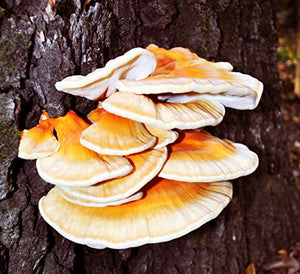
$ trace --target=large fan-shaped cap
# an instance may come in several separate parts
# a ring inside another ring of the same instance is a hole
[[[101,155],[82,146],[79,141],[81,132],[88,127],[88,124],[73,112],[71,111],[64,116],[53,119],[53,124],[57,133],[58,139],[61,144],[60,148],[57,152],[46,158],[37,160],[37,169],[41,177],[46,181],[55,184],[69,186],[89,186],[101,181],[125,175],[132,171],[132,167],[126,158],[118,156],[107,156]]]
[[[220,123],[223,118],[225,112],[224,108],[221,104],[207,100],[201,100],[189,102],[185,104],[173,103],[164,103],[162,102],[156,103],[149,98],[145,96],[127,92],[117,92],[105,100],[102,104],[103,108],[114,114],[163,129],[171,129],[175,128],[184,129],[192,129]]]
[[[131,80],[122,80],[117,82],[117,87],[120,91],[133,92],[139,94],[184,93],[193,91],[216,99],[230,107],[240,109],[252,109],[256,107],[261,97],[263,89],[263,84],[256,79],[248,75],[240,73],[227,71],[211,62],[207,62],[194,58],[188,58],[180,59],[183,53],[180,53],[176,58],[172,58],[176,61],[170,62],[168,54],[162,55],[167,57],[166,65],[163,61],[159,61],[156,69],[152,76],[139,81]],[[231,97],[227,100],[222,100],[223,97]],[[182,52],[184,49],[176,51]],[[188,55],[193,55],[189,51]]]
[[[60,144],[55,137],[53,133],[54,128],[49,117],[48,118],[48,113],[44,111],[40,118],[39,125],[35,126],[29,130],[24,129],[21,133],[21,140],[20,140],[18,156],[24,159],[34,159],[43,158],[48,156],[58,151]]]
[[[161,129],[150,125],[148,124],[143,124],[151,135],[156,137],[157,138],[157,142],[153,148],[154,149],[158,149],[166,146],[171,143],[176,142],[174,141],[178,138],[178,134],[176,131],[166,130]],[[89,113],[87,117],[91,122],[95,123],[99,121],[104,110],[102,108],[102,102],[99,102],[98,108]],[[121,117],[119,116],[118,116],[116,117]]]
[[[90,115],[94,121],[94,123],[82,132],[80,140],[81,144],[86,147],[101,154],[108,155],[127,155],[140,152],[154,146],[157,138],[150,134],[146,129],[144,125],[138,122],[112,114],[101,108],[99,108]],[[95,120],[98,116],[98,121]],[[95,113],[98,112],[98,115]]]
[[[91,100],[95,100],[101,97],[108,96],[114,92],[116,88],[116,81],[120,79],[125,79],[138,80],[143,79],[153,72],[156,66],[156,58],[151,52],[141,48],[134,48],[123,55],[109,61],[104,68],[100,68],[85,76],[78,75],[70,76],[56,83],[55,87],[59,90],[75,95],[85,97]]]
[[[133,195],[123,199],[100,203],[91,201],[76,197],[73,196],[69,193],[62,189],[63,188],[58,187],[58,191],[61,196],[66,200],[74,204],[82,206],[91,207],[102,207],[119,205],[130,202],[138,200],[142,198],[143,197],[143,193],[141,192],[139,192]]]
[[[182,133],[182,137],[177,140],[176,143],[169,145],[171,152],[168,159],[159,175],[161,177],[176,180],[190,182],[209,182],[227,180],[233,179],[250,174],[258,167],[258,158],[256,154],[248,149],[246,146],[217,138],[204,131],[187,131]]]
[[[229,202],[232,195],[232,187],[230,182],[224,182],[205,184],[200,183],[193,184],[162,179],[153,181],[144,188],[144,197],[137,201],[117,206],[98,208],[84,207],[72,204],[61,197],[56,188],[51,189],[47,196],[42,198],[39,203],[40,212],[43,218],[55,229],[65,237],[75,242],[101,248],[106,247],[119,249],[143,245],[149,243],[165,242],[182,236],[199,227],[210,220],[216,217]]]
[[[119,200],[124,199],[138,191],[158,174],[161,169],[167,158],[167,148],[163,148],[158,150],[151,150],[147,151],[137,154],[127,156],[134,168],[132,172],[126,176],[110,180],[97,184],[93,186],[83,188],[65,187],[61,187],[64,191],[77,198],[87,200],[96,203],[106,203]]]

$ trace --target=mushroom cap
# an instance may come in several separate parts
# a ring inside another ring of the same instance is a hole
[[[204,131],[185,131],[177,141],[169,146],[171,153],[170,151],[169,157],[158,176],[164,178],[181,181],[190,182],[208,182],[229,180],[250,174],[258,167],[258,158],[256,154],[248,149],[246,146],[217,138]]]
[[[142,198],[143,197],[143,193],[141,192],[139,192],[133,195],[123,199],[119,200],[112,201],[108,202],[99,203],[95,202],[92,202],[88,200],[81,199],[77,197],[72,196],[70,193],[64,191],[62,188],[58,187],[58,191],[59,193],[63,198],[71,203],[82,206],[91,207],[99,207],[114,206],[119,205],[130,202],[138,200]]]
[[[222,121],[225,111],[224,107],[219,103],[207,100],[200,100],[189,102],[184,104],[174,103],[164,103],[162,102],[156,103],[149,98],[145,96],[127,92],[117,92],[105,100],[102,104],[103,108],[112,113],[124,117],[165,130],[176,128],[183,129],[192,129],[205,126],[218,124]]]
[[[70,111],[65,116],[56,118],[52,120],[55,129],[57,133],[58,139],[61,145],[58,151],[47,158],[39,159],[37,161],[37,169],[40,176],[46,181],[53,184],[69,186],[89,186],[101,181],[123,176],[131,172],[132,167],[126,158],[118,156],[113,156],[101,155],[82,146],[79,141],[81,132],[88,127],[88,124],[72,111]]]
[[[232,65],[230,63],[226,62],[212,62],[208,61],[205,59],[200,57],[196,54],[191,52],[189,49],[180,47],[176,47],[168,50],[163,48],[159,48],[159,47],[153,44],[151,44],[146,47],[146,49],[150,51],[156,56],[157,60],[157,67],[155,71],[159,73],[160,75],[164,71],[164,67],[169,65],[171,63],[178,61],[191,61],[196,60],[204,64],[212,66],[218,69],[221,69],[227,71],[232,71],[233,69]]]
[[[160,171],[167,158],[167,148],[162,148],[158,150],[150,150],[140,153],[127,156],[127,157],[132,164],[134,168],[131,173],[123,177],[110,180],[88,187],[83,188],[65,187],[61,187],[64,191],[77,198],[90,201],[96,203],[106,203],[125,199],[138,191],[158,174]]]
[[[157,137],[157,142],[153,149],[158,149],[166,146],[171,143],[175,142],[179,135],[176,131],[159,129],[159,128],[152,126],[148,124],[144,124],[146,128],[150,133],[152,135],[156,137]]]
[[[20,142],[19,147],[18,157],[25,159],[33,159],[44,158],[58,151],[60,144],[55,137],[53,133],[54,128],[49,117],[47,112],[43,111],[38,125],[28,130],[24,129],[21,133],[21,138]]]
[[[115,92],[116,86],[116,81],[120,79],[125,79],[138,80],[143,79],[153,72],[156,66],[156,59],[153,53],[141,48],[134,48],[123,55],[109,61],[105,67],[97,69],[91,73],[85,76],[77,75],[70,76],[55,84],[56,89],[68,93],[85,97],[91,100],[95,100],[105,96],[108,96]]]
[[[226,96],[231,97],[230,101],[234,101],[227,106],[240,109],[252,109],[256,107],[261,97],[263,89],[263,84],[256,79],[248,75],[240,73],[227,71],[230,69],[225,70],[212,62],[204,61],[194,58],[185,58],[180,61],[180,56],[185,54],[179,54],[179,58],[172,58],[176,61],[170,62],[168,54],[165,55],[167,59],[166,64],[162,61],[158,61],[158,65],[154,73],[150,76],[142,80],[137,81],[126,79],[118,81],[117,87],[120,91],[131,92],[138,94],[186,93],[191,91],[210,96],[219,95],[214,99],[220,99]],[[247,102],[242,102],[245,97]],[[243,108],[238,104],[244,104]],[[185,49],[176,51],[184,51]],[[192,54],[190,51],[188,55]],[[167,51],[162,49],[160,50]]]
[[[206,184],[199,183],[193,184],[162,179],[157,179],[150,182],[143,190],[145,195],[140,200],[120,205],[101,208],[84,207],[70,203],[61,197],[55,187],[44,197],[39,201],[39,210],[44,220],[65,237],[75,242],[101,248],[106,247],[120,249],[138,246],[149,243],[165,242],[182,236],[199,227],[210,220],[216,217],[229,202],[232,196],[232,186],[230,182],[222,182]]]
[[[93,112],[99,112],[98,113],[98,121],[96,121],[86,129],[82,131],[80,142],[82,145],[98,153],[108,155],[127,155],[143,151],[155,145],[157,138],[150,134],[146,129],[144,125],[138,122],[112,114],[103,109],[99,108]],[[97,115],[94,113],[91,115],[95,120]]]

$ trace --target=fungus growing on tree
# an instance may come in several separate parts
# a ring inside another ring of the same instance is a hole
[[[66,192],[76,198],[82,199],[97,203],[106,203],[123,199],[130,196],[138,191],[157,175],[160,171],[167,158],[167,148],[161,148],[160,150],[156,149],[150,150],[136,154],[126,156],[133,166],[133,171],[129,174],[123,177],[113,179],[102,182],[89,187],[83,187],[79,188],[73,187],[60,187]]]
[[[216,65],[216,64],[197,57],[189,51],[181,48],[176,48],[168,51],[163,49],[156,49],[152,51],[159,56],[158,66],[153,74],[145,79],[139,81],[126,79],[118,81],[117,87],[120,91],[129,92],[133,92],[137,94],[159,94],[168,93],[168,98],[172,99],[173,94],[177,94],[193,92],[198,93],[197,99],[207,99],[216,100],[226,106],[239,109],[254,109],[257,105],[263,92],[263,84],[256,79],[248,75],[236,72],[230,72],[231,69],[230,64],[226,65]],[[190,98],[187,95],[185,99]],[[180,102],[178,99],[176,102]]]
[[[44,111],[40,118],[39,124],[33,128],[29,130],[24,129],[21,133],[21,139],[18,152],[18,157],[25,159],[34,159],[43,158],[48,156],[58,151],[60,144],[57,140],[54,135],[54,128],[49,117],[47,112]]]
[[[216,102],[207,100],[202,100],[192,101],[184,104],[178,103],[168,103],[160,102],[156,103],[146,96],[128,92],[121,92],[121,91],[112,95],[102,103],[103,108],[109,112],[113,113],[120,116],[153,126],[158,128],[167,130],[176,128],[181,129],[193,129],[210,125],[216,125],[220,123],[225,113],[224,107],[220,104]]]
[[[56,84],[57,89],[95,100],[101,98],[106,100],[99,103],[98,108],[88,115],[91,126],[72,111],[62,117],[50,118],[44,113],[38,126],[22,133],[19,155],[29,159],[37,158],[37,168],[40,175],[45,181],[58,185],[39,201],[40,212],[44,219],[61,234],[72,241],[96,248],[125,248],[171,240],[186,234],[217,216],[232,198],[232,185],[228,180],[249,174],[255,170],[258,164],[258,156],[244,145],[217,138],[204,131],[202,127],[216,125],[221,122],[225,113],[224,105],[239,109],[250,109],[255,108],[262,94],[262,83],[248,75],[232,72],[232,66],[226,62],[214,63],[201,58],[187,49],[177,48],[166,50],[150,44],[147,49],[134,49],[110,62],[103,68],[97,70],[86,76],[71,76]]]
[[[60,196],[56,188],[53,188],[48,194],[40,200],[39,205],[40,212],[43,218],[55,229],[65,237],[77,243],[84,244],[98,248],[108,247],[118,249],[133,247],[149,243],[165,242],[177,238],[186,234],[219,215],[222,210],[229,202],[232,196],[232,185],[228,182],[190,184],[190,183],[173,181],[165,179],[155,179],[146,185],[142,190],[144,194],[143,198],[139,200],[117,206],[111,206],[99,208],[80,206],[69,202]]]
[[[98,182],[125,175],[132,171],[132,167],[126,158],[118,156],[101,155],[82,146],[79,141],[81,133],[89,125],[72,111],[63,117],[54,118],[53,123],[59,140],[61,144],[60,148],[57,152],[46,158],[37,160],[37,169],[41,177],[45,180],[53,184],[69,186],[89,186]]]
[[[91,114],[94,124],[90,125],[87,129],[83,130],[81,134],[80,141],[82,145],[100,154],[109,155],[127,155],[137,153],[145,150],[151,147],[153,147],[157,140],[157,138],[149,133],[143,124],[135,121],[112,114],[103,109],[98,107],[98,108],[92,112],[99,112]]]
[[[256,154],[249,150],[246,146],[217,138],[204,131],[183,131],[177,142],[169,146],[170,151],[168,159],[158,176],[164,178],[181,181],[190,182],[208,182],[229,180],[250,174],[258,167],[258,158]]]
[[[134,48],[123,55],[109,61],[105,67],[97,69],[86,76],[76,75],[70,76],[55,84],[56,89],[75,95],[85,97],[91,100],[97,100],[97,99],[109,96],[116,91],[116,84],[118,79],[124,79],[139,80],[143,79],[152,73],[156,66],[156,58],[151,52],[141,48]]]
[[[119,156],[114,156],[100,155],[95,152],[88,149],[81,145],[79,141],[82,130],[88,127],[88,124],[73,112],[72,111],[61,117],[55,118],[51,118],[50,122],[57,134],[58,141],[60,145],[59,149],[54,153],[47,157],[37,160],[37,169],[39,174],[44,180],[53,184],[72,186],[88,186],[96,183],[100,181],[106,180],[128,174],[133,168],[126,158]]]

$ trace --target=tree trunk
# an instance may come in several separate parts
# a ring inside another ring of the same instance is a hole
[[[294,87],[294,91],[297,97],[300,98],[300,1],[297,1],[296,6],[297,4],[297,34],[296,38],[297,50],[296,54],[297,56],[296,63],[295,82]]]
[[[5,0],[0,3],[0,115],[1,119],[0,186],[0,271],[12,273],[243,273],[249,263],[255,263],[258,270],[278,249],[290,247],[300,236],[300,222],[299,191],[291,177],[280,107],[280,82],[278,77],[276,51],[277,41],[274,9],[272,0],[215,0],[211,1],[157,0],[153,1],[137,0],[120,1],[116,0],[99,1],[59,0],[40,1]],[[134,47],[146,47],[150,42],[166,48],[177,46],[187,47],[201,56],[211,60],[231,62],[236,70],[256,77],[264,83],[264,93],[259,107],[252,111],[240,111],[228,109],[222,124],[209,130],[222,137],[246,144],[260,156],[260,166],[254,174],[234,181],[234,199],[218,218],[185,236],[173,241],[123,250],[97,250],[75,244],[65,239],[48,226],[40,216],[37,207],[38,200],[52,187],[38,176],[34,161],[24,161],[17,158],[18,130],[32,127],[37,124],[42,108],[55,117],[71,109],[84,116],[96,106],[95,102],[56,91],[54,84],[66,76],[74,74],[86,74],[98,67],[102,67],[107,61]]]

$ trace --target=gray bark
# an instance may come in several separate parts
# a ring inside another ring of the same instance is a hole
[[[276,51],[277,41],[273,1],[245,0],[182,1],[178,0],[165,1],[161,0],[152,1],[138,0],[119,1],[115,0],[99,1],[59,0],[51,9],[45,1],[5,0],[0,3],[0,118],[1,122],[0,187],[0,271],[13,273],[242,273],[250,263],[254,262],[258,270],[279,248],[287,248],[300,238],[300,223],[299,192],[290,174],[280,107],[280,82],[278,77]],[[146,47],[151,42],[163,47],[184,46],[211,60],[231,62],[236,70],[253,75],[265,84],[264,94],[259,107],[253,111],[237,111],[228,109],[222,124],[209,130],[218,135],[247,145],[260,156],[260,167],[253,175],[234,181],[234,199],[217,219],[179,239],[165,243],[148,245],[124,250],[96,250],[75,244],[65,239],[48,226],[39,215],[37,207],[38,200],[52,187],[38,176],[34,161],[25,161],[17,158],[18,131],[36,125],[43,108],[53,116],[61,115],[72,109],[81,115],[85,115],[94,108],[96,103],[56,91],[54,84],[66,76],[74,74],[86,74],[103,65],[109,60],[136,46]]]

